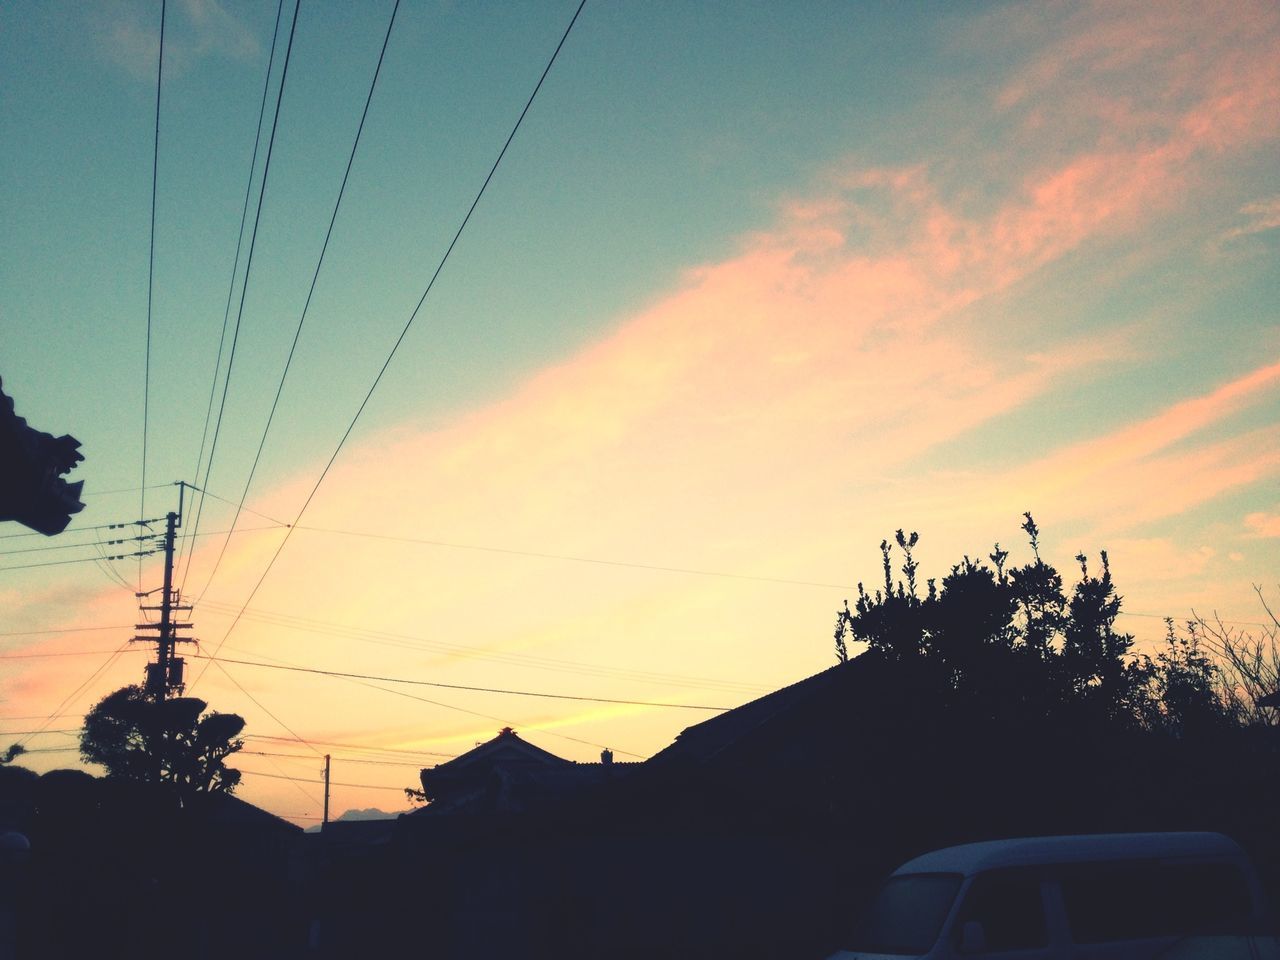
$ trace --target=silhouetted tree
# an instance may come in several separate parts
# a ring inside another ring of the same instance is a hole
[[[1171,629],[1166,648],[1153,659],[1133,653],[1133,636],[1116,628],[1123,598],[1115,590],[1108,555],[1100,552],[1100,572],[1091,572],[1088,557],[1077,554],[1081,577],[1068,594],[1061,574],[1040,557],[1040,530],[1029,512],[1023,522],[1034,560],[1020,567],[1009,567],[1009,553],[997,543],[985,562],[966,556],[938,584],[931,580],[921,597],[913,551],[920,537],[897,530],[893,541],[902,553],[901,579],[895,580],[889,539],[881,542],[884,585],[872,594],[861,583],[852,609],[848,602],[837,613],[834,640],[840,662],[849,660],[851,642],[890,661],[911,665],[911,682],[931,684],[940,704],[964,705],[975,716],[1015,722],[1035,716],[1088,725],[1093,731],[1150,728],[1181,737],[1190,732],[1231,726],[1239,714],[1226,692],[1231,685],[1200,646],[1200,632],[1178,637]],[[1244,673],[1267,675],[1236,648]]]
[[[1262,701],[1280,692],[1280,620],[1268,603],[1260,585],[1255,585],[1254,589],[1269,622],[1256,624],[1256,630],[1248,631],[1233,627],[1216,616],[1211,619],[1198,616],[1186,626],[1188,631],[1194,630],[1202,645],[1210,650],[1218,666],[1223,696],[1234,705],[1242,722],[1251,726],[1280,727],[1280,705],[1265,706]]]
[[[1165,648],[1152,659],[1147,659],[1144,665],[1149,677],[1152,698],[1148,724],[1150,728],[1163,730],[1178,738],[1209,736],[1239,725],[1242,706],[1237,699],[1225,694],[1225,677],[1222,670],[1201,645],[1198,625],[1193,621],[1187,624],[1184,632],[1178,632],[1171,617],[1166,618]]]
[[[157,701],[148,697],[140,686],[127,686],[107,695],[86,715],[80,747],[83,760],[105,766],[108,778],[166,785],[184,799],[199,793],[232,792],[240,780],[240,771],[224,766],[226,758],[244,747],[239,737],[245,722],[239,715],[214,712],[201,717],[208,704],[197,698],[186,697]]]

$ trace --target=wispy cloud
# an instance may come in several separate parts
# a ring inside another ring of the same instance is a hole
[[[1241,4],[1231,15],[1192,4],[1004,7],[1011,37],[1034,48],[1018,69],[912,162],[889,167],[842,162],[780,204],[777,216],[721,261],[690,266],[678,287],[615,323],[593,343],[440,428],[412,422],[351,447],[334,469],[306,519],[310,525],[710,571],[844,583],[875,565],[874,543],[899,524],[918,524],[930,562],[949,563],[978,536],[999,538],[1027,507],[1075,535],[1105,538],[1153,575],[1217,587],[1222,554],[1198,532],[1144,528],[1271,482],[1280,471],[1280,429],[1257,422],[1280,393],[1280,363],[1270,357],[1237,366],[1216,385],[1149,384],[1149,395],[1118,389],[1103,376],[1172,348],[1123,309],[1087,317],[1076,303],[1114,290],[1106,258],[1161,249],[1170,224],[1196,227],[1193,201],[1219,201],[1223,166],[1280,136],[1279,14],[1271,4]],[[832,591],[782,595],[747,581],[372,541],[298,531],[254,605],[460,641],[487,652],[520,650],[561,658],[756,682],[796,676],[825,663]],[[643,711],[524,710],[507,703],[478,708],[546,728],[594,717],[618,746],[663,745],[679,721]],[[233,545],[209,599],[237,605],[253,585],[277,542],[266,533]],[[350,641],[288,638],[268,624],[244,621],[236,645],[309,658],[350,656]],[[355,709],[409,738],[431,708],[358,691]],[[437,650],[382,652],[390,670],[478,671],[475,658]],[[294,722],[328,730],[328,705],[300,681],[279,681]],[[292,516],[315,477],[304,469],[253,504],[271,515]],[[1114,390],[1105,418],[1073,422],[1083,384]],[[1101,262],[1084,291],[1067,267],[1087,254]],[[226,622],[200,612],[206,642],[216,642]],[[1276,517],[1259,512],[1244,525],[1272,537]],[[199,585],[216,544],[197,551],[192,582]],[[485,725],[451,718],[439,727],[463,736]],[[1014,443],[993,451],[990,431],[1007,426]],[[234,703],[239,694],[227,685],[212,687]],[[1264,224],[1271,210],[1245,210]]]
[[[1218,251],[1235,241],[1239,241],[1245,238],[1280,229],[1280,196],[1275,196],[1245,204],[1241,207],[1239,213],[1244,222],[1230,228],[1222,233],[1216,240],[1214,246]]]
[[[1280,513],[1274,512],[1258,511],[1246,515],[1244,519],[1245,526],[1249,532],[1250,536],[1260,538],[1275,538],[1280,537]]]
[[[182,0],[170,5],[165,28],[165,72],[171,78],[183,76],[204,59],[212,57],[245,60],[257,58],[262,52],[261,40],[242,18],[231,12],[218,0]],[[154,82],[159,52],[159,16],[155,7],[127,2],[117,2],[88,12],[100,56],[140,80]]]

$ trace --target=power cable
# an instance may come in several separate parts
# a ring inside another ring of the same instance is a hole
[[[313,739],[308,742],[314,745],[321,745],[343,749],[395,755],[446,757],[452,758],[455,754],[450,754],[426,750],[413,750],[389,747],[355,744],[347,742],[328,741]],[[262,740],[287,743],[294,742],[291,738],[259,734],[246,734],[244,740]],[[26,719],[24,718],[0,718],[1,719]]]
[[[307,791],[300,783],[295,782],[292,785],[305,799],[314,804],[320,805],[321,800]],[[278,771],[278,776],[283,779],[291,779],[285,774],[284,769],[275,759],[269,758],[266,761]],[[247,771],[239,771],[243,773]]]
[[[0,637],[27,636],[49,634],[56,634],[124,629],[130,629],[133,624],[122,624],[124,625],[100,626],[84,626],[24,631],[12,631],[0,632]]]
[[[513,728],[523,728],[524,725],[512,720],[461,707],[393,688],[384,687],[370,681],[348,677],[340,677],[347,682],[425,703],[448,710],[492,721]],[[607,745],[549,730],[537,732],[600,749],[606,749]],[[299,664],[282,661],[277,658],[261,655],[267,660],[298,668]],[[644,759],[643,755],[615,748],[614,752]],[[296,739],[313,749],[316,741],[306,741],[294,734]],[[227,669],[215,658],[209,658],[225,673]]]
[[[193,476],[198,478],[203,461],[209,426],[212,419],[213,406],[229,320],[229,316],[239,270],[240,257],[257,159],[275,55],[284,0],[278,0],[275,24],[261,101],[240,223],[217,355],[211,385],[196,467]],[[197,507],[195,525],[198,531],[204,496],[209,495],[205,490],[192,486],[201,493],[201,500]],[[182,580],[184,586],[191,556],[188,552]],[[182,550],[194,549],[188,546],[189,540],[184,531]]]
[[[144,366],[144,408],[142,440],[140,507],[139,514],[145,516],[146,478],[149,411],[149,386],[150,372],[155,249],[158,172],[158,150],[160,134],[160,115],[167,0],[162,0],[159,42],[153,150],[153,172],[151,196],[150,235],[147,304],[145,361]],[[141,591],[142,564],[139,558],[138,571],[138,590]]]
[[[296,777],[283,774],[272,774],[263,772],[246,770],[238,770],[243,774],[278,779],[290,780],[299,783],[325,784],[325,780]],[[337,786],[353,788],[364,788],[390,790],[403,793],[405,788],[393,786],[368,784],[346,783],[330,781],[330,786]]]
[[[233,330],[227,368],[217,417],[211,442],[202,485],[207,489],[223,421],[242,321],[256,245],[256,238],[260,222],[278,125],[285,90],[301,0],[296,1],[283,63],[272,123],[250,238],[235,325]],[[196,513],[194,536],[198,529],[201,517],[203,502],[203,497]],[[190,565],[189,561],[183,574],[179,592],[184,590]]]
[[[140,558],[153,555],[159,550],[150,550],[104,557],[88,557],[56,561],[51,561],[29,564],[0,566],[0,573],[11,571],[69,564],[91,562],[97,563],[103,560],[119,560],[137,557]]]
[[[24,749],[21,755],[59,752],[78,752],[80,747],[59,747],[57,748],[44,748]]]
[[[188,483],[187,486],[199,492],[203,495],[208,496],[227,504],[236,505],[235,501],[199,487],[193,484]],[[248,507],[242,507],[243,510],[260,518],[274,523],[280,526],[290,526],[287,522],[260,512]]]
[[[59,534],[60,538],[68,535],[100,530],[119,529],[131,526],[144,526],[148,527],[152,524],[162,522],[165,518],[151,518],[142,520],[113,523],[79,527],[71,527]],[[19,533],[0,535],[0,540],[13,539],[37,536],[43,537],[46,535],[36,532]],[[157,486],[168,486],[167,485],[153,485],[153,489]]]
[[[314,668],[219,657],[196,653],[190,655],[194,658],[208,659],[222,664],[226,663],[352,679],[379,681],[473,692],[478,692],[572,701],[648,707],[657,707],[717,712],[729,711],[729,707],[670,702],[621,699],[464,685],[395,677],[371,675]]]
[[[80,548],[90,548],[121,545],[130,542],[142,542],[153,538],[152,533],[138,536],[117,539],[93,541],[84,543],[59,544],[39,547],[13,549],[0,551],[0,557],[35,552],[42,552]]]
[[[300,736],[290,727],[264,705],[239,682],[226,668],[222,663],[218,663],[219,668],[223,673],[238,689],[282,728],[299,742],[309,747],[319,756],[324,756],[321,752]]]
[[[135,486],[123,488],[116,488],[108,490],[98,490],[94,489],[91,494],[94,499],[111,495],[130,493],[137,493],[142,489],[152,490],[167,487],[173,485],[168,483],[157,483],[148,485],[144,488],[139,486]]]
[[[421,764],[408,761],[397,761],[344,757],[332,755],[331,759],[336,762],[349,763],[359,763],[371,765],[380,765],[415,768],[420,768]],[[314,762],[314,757],[309,755],[277,753],[273,752],[244,750],[235,751],[239,755],[256,755],[292,759],[309,762]],[[458,755],[440,755],[453,758]]]
[[[107,555],[102,545],[95,544],[95,550],[99,559],[96,565],[109,580],[131,593],[136,593],[120,572],[106,559]]]
[[[514,729],[525,729],[522,725],[512,720],[452,705],[393,688],[382,687],[367,681],[352,680],[352,682],[384,692],[495,722]],[[647,759],[644,755],[629,751],[550,730],[535,728],[536,733],[554,737],[599,749],[611,749],[615,753],[635,757],[642,760]],[[526,729],[526,736],[530,735]]]
[[[296,525],[299,530],[388,541],[545,559],[720,578],[845,590],[856,589],[847,585],[831,583],[671,566],[585,556],[524,550],[376,533],[305,525]]]
[[[79,734],[83,728],[66,728],[64,729],[51,729],[28,731],[6,731],[0,732],[0,737],[27,735],[50,735],[54,734],[67,735],[72,735]]]
[[[94,650],[88,651],[54,652],[21,654],[0,654],[0,660],[37,659],[96,655],[116,652],[109,650]],[[126,652],[142,652],[138,651],[123,651]]]
[[[42,732],[55,719],[63,715],[62,711],[82,693],[87,687],[110,667],[129,645],[129,641],[125,641],[79,685],[38,725],[37,730]],[[24,746],[34,734],[34,732],[17,743]]]
[[[377,631],[303,617],[254,610],[245,612],[243,616],[248,620],[310,633],[392,647],[398,649],[466,657],[510,665],[585,676],[622,679],[700,689],[716,688],[728,693],[757,693],[771,688],[766,685],[729,681],[706,677],[633,670],[564,659],[517,653],[486,650],[473,646],[385,631]],[[238,610],[236,606],[209,601],[204,606],[205,612],[220,616],[232,616]]]
[[[302,738],[264,705],[229,673],[220,663],[219,667],[227,678],[246,696],[298,742],[309,748],[319,757],[323,756],[316,748]],[[314,803],[319,801],[300,787],[296,787],[304,797]],[[268,760],[283,776],[283,771],[273,759]]]
[[[581,0],[575,12],[497,157],[439,262],[422,295],[393,345],[377,375],[293,522],[298,523],[312,501],[351,434],[403,342],[486,190],[565,43],[587,0]],[[241,612],[249,605],[287,544],[295,526],[291,526],[241,608]],[[213,651],[215,655],[239,621],[239,613]],[[206,671],[202,670],[191,686],[199,682]]]
[[[284,387],[317,284],[352,169],[379,77],[400,3],[396,0],[388,24],[378,59],[327,230],[304,304],[259,443],[238,504],[230,526],[234,530],[255,476]],[[230,539],[229,533],[222,545],[205,585],[195,602],[197,606],[207,592],[224,558]]]

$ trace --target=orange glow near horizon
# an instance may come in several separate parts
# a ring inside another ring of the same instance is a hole
[[[1273,148],[1280,133],[1280,67],[1275,9],[1263,3],[1229,17],[1187,3],[1152,27],[1153,11],[1095,6],[1067,18],[1078,30],[1020,65],[981,105],[1010,124],[1007,142],[943,146],[973,151],[991,179],[990,196],[956,182],[952,155],[897,167],[834,163],[826,177],[778,203],[777,222],[758,229],[721,261],[689,265],[679,286],[611,324],[606,334],[442,426],[413,419],[355,441],[339,460],[244,617],[226,632],[284,534],[283,530],[237,536],[195,617],[205,651],[227,638],[226,655],[475,686],[732,706],[829,666],[831,620],[854,583],[878,578],[878,541],[900,526],[920,531],[922,571],[939,576],[963,554],[983,555],[997,539],[1024,560],[1020,513],[1031,509],[1044,531],[1045,554],[1072,582],[1075,552],[1108,549],[1127,611],[1149,617],[1124,624],[1147,641],[1198,604],[1253,615],[1252,583],[1276,574],[1280,465],[1280,338],[1262,336],[1252,357],[1156,393],[1126,388],[1124,373],[1175,347],[1163,335],[1175,305],[1122,311],[1107,295],[1146,263],[1219,253],[1192,229],[1237,158]],[[306,739],[457,754],[509,723],[536,744],[573,759],[593,760],[606,745],[628,758],[649,756],[710,713],[375,684],[232,666],[229,673]],[[63,602],[56,590],[7,598],[33,622],[132,623],[134,601],[120,588]],[[46,714],[86,673],[84,660],[0,673],[5,715]],[[216,708],[244,714],[254,734],[289,735],[215,667],[194,688]],[[253,509],[292,520],[323,459],[253,497]],[[246,777],[244,797],[297,816],[314,809],[285,781]],[[119,644],[129,632],[21,639],[12,651],[48,652]],[[349,765],[338,779],[384,787],[417,785],[415,769]],[[315,779],[315,759],[243,757],[245,770]],[[335,809],[405,806],[396,793],[371,787],[336,792]],[[1274,208],[1260,205],[1229,236],[1237,245],[1263,234]],[[1107,84],[1144,68],[1167,84],[1122,95]],[[191,587],[202,590],[219,538],[195,550]],[[142,660],[124,656],[101,683],[136,681]],[[80,712],[110,687],[97,685],[73,706]]]

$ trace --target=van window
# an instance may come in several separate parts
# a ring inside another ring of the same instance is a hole
[[[958,874],[909,874],[890,877],[871,905],[847,949],[871,953],[918,955],[928,952],[936,941],[964,879]]]
[[[1086,865],[1068,870],[1062,876],[1062,891],[1073,940],[1079,943],[1095,943],[1118,940],[1248,932],[1252,908],[1250,890],[1242,873],[1233,863],[1165,864],[1148,862]]]
[[[1005,870],[991,872],[978,876],[971,885],[964,902],[956,929],[959,933],[967,921],[978,921],[982,926],[988,950],[993,952],[1017,949],[1032,949],[1049,945],[1039,874],[1025,870]]]

